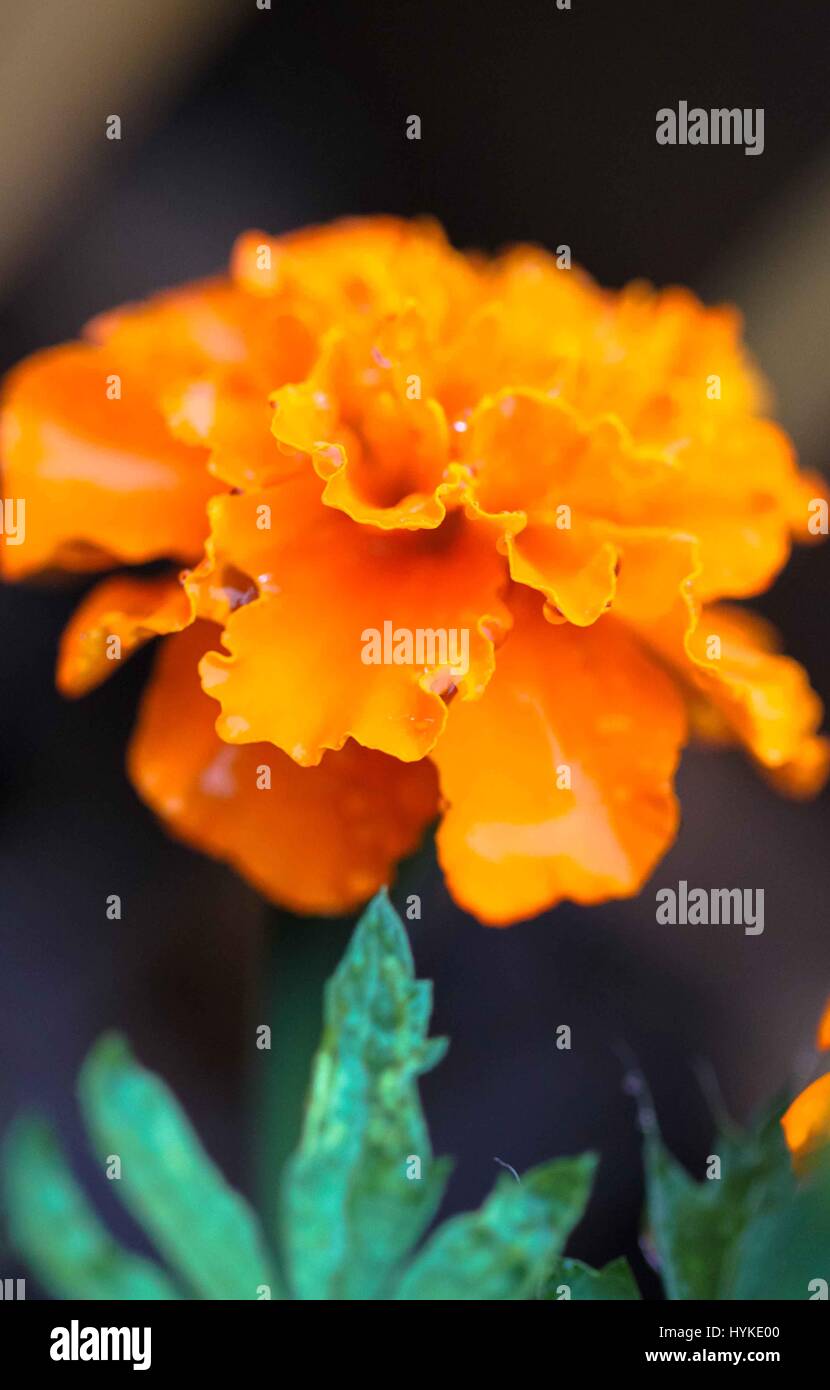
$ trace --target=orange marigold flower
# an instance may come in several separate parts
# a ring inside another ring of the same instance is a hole
[[[97,317],[82,342],[41,352],[9,375],[1,420],[5,496],[27,500],[26,542],[0,549],[8,579],[57,568],[91,571],[166,559],[180,568],[152,578],[113,575],[91,590],[66,631],[57,667],[60,689],[81,695],[150,636],[165,640],[128,757],[134,784],[180,837],[232,863],[273,899],[304,912],[334,912],[355,906],[386,880],[440,812],[438,850],[451,893],[484,922],[507,924],[568,898],[583,904],[636,893],[672,840],[679,819],[671,781],[690,725],[710,739],[744,744],[769,779],[795,796],[814,793],[828,772],[821,706],[798,665],[780,653],[771,629],[733,602],[763,591],[785,562],[793,539],[809,539],[809,504],[824,485],[799,473],[788,437],[764,416],[764,386],[741,345],[739,317],[729,308],[707,309],[683,289],[605,291],[536,248],[516,248],[493,259],[456,253],[434,224],[375,217],[273,238],[249,232],[235,246],[230,274]]]

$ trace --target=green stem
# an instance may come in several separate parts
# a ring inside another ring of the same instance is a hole
[[[271,1028],[271,1049],[258,1051],[258,1090],[256,1148],[258,1205],[268,1231],[276,1238],[279,1225],[279,1186],[284,1164],[299,1142],[312,1062],[321,1036],[323,1009],[323,986],[344,953],[355,918],[300,918],[270,907],[266,911],[261,993],[263,1014],[255,1022]]]

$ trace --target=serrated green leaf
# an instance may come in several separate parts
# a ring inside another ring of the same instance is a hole
[[[3,1155],[4,1200],[11,1242],[44,1288],[56,1297],[84,1300],[174,1300],[181,1296],[163,1270],[152,1261],[124,1250],[109,1234],[85,1198],[49,1125],[32,1116],[18,1120],[6,1138]]]
[[[449,1170],[447,1162],[434,1162],[416,1079],[436,1064],[445,1051],[445,1042],[427,1038],[432,999],[430,983],[416,980],[406,931],[384,892],[377,896],[363,914],[340,965],[326,987],[323,1038],[315,1061],[306,1118],[299,1148],[286,1167],[282,1195],[284,1249],[293,1291],[302,1299],[371,1299],[381,1297],[395,1271],[431,1220],[439,1204]],[[411,1176],[418,1160],[421,1176]]]
[[[789,1157],[778,1122],[778,1103],[745,1132],[733,1127],[713,1140],[710,1152],[721,1159],[721,1177],[696,1182],[672,1156],[656,1132],[647,1135],[645,1146],[646,1176],[649,1222],[669,1299],[724,1299],[732,1296],[738,1245],[749,1222],[761,1210],[789,1202],[795,1190]]]
[[[257,1300],[263,1286],[269,1287],[271,1298],[281,1297],[278,1281],[257,1219],[247,1202],[231,1188],[205,1152],[174,1095],[160,1079],[136,1063],[124,1039],[110,1034],[96,1044],[83,1066],[79,1082],[79,1096],[96,1151],[102,1160],[113,1154],[121,1159],[121,1177],[115,1184],[118,1195],[147,1232],[162,1255],[200,1297],[211,1299]]]
[[[399,1300],[520,1300],[536,1297],[551,1265],[582,1214],[589,1196],[596,1160],[591,1153],[577,1157],[557,1160],[531,1170],[518,1181],[505,1175],[498,1180],[493,1191],[479,1211],[451,1219],[432,1236],[399,1283],[395,1296]]]
[[[561,1257],[556,1262],[545,1284],[544,1299],[563,1302],[567,1298],[573,1301],[639,1301],[641,1296],[630,1265],[624,1257],[620,1257],[600,1269],[595,1269],[577,1260]]]

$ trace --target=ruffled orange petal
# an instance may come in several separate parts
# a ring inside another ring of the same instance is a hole
[[[293,451],[282,449],[272,434],[273,408],[265,397],[257,397],[249,391],[232,392],[218,389],[215,382],[207,380],[188,381],[179,391],[169,390],[164,399],[165,411],[171,431],[186,442],[204,445],[210,451],[207,466],[210,473],[231,487],[243,490],[274,483],[304,467],[306,462]]]
[[[661,634],[666,644],[673,642],[681,651],[686,637],[697,621],[699,606],[694,599],[694,591],[701,564],[697,538],[685,532],[646,526],[607,526],[606,533],[619,552],[618,576],[613,612],[649,643],[656,632]]]
[[[791,443],[782,430],[767,420],[730,418],[707,427],[698,436],[681,444],[675,452],[676,469],[665,477],[663,489],[649,499],[647,520],[653,525],[663,525],[693,533],[699,540],[702,567],[695,588],[701,599],[746,598],[764,590],[788,560],[793,534],[804,530],[808,518],[805,479],[798,471]]]
[[[242,290],[228,280],[213,280],[154,296],[146,304],[132,305],[100,316],[87,327],[88,335],[117,355],[154,395],[174,435],[187,442],[210,450],[208,468],[215,476],[233,487],[247,487],[282,475],[280,453],[271,435],[270,394],[287,382],[301,382],[311,369],[318,353],[317,338],[301,318]]]
[[[216,637],[209,624],[200,623],[164,643],[143,703],[128,754],[129,773],[137,790],[175,834],[194,847],[229,863],[271,901],[301,913],[337,914],[353,910],[393,877],[397,862],[414,850],[438,809],[435,771],[428,762],[408,766],[352,744],[326,756],[318,768],[303,769],[270,744],[230,746],[219,740],[214,727],[215,704],[202,693],[198,677],[198,660]]]
[[[418,486],[409,469],[424,460],[409,459],[397,480],[384,468],[384,484],[376,490],[371,484],[372,464],[366,464],[365,449],[353,435],[350,445],[323,442],[313,449],[312,460],[316,473],[324,482],[322,500],[328,506],[337,508],[359,524],[372,525],[384,530],[434,529],[446,516],[448,498],[459,495],[460,489],[444,479],[448,466],[448,458],[443,441],[447,426],[435,402],[427,402],[422,421],[408,423],[400,416],[393,420],[394,408],[390,398],[386,422],[378,419],[379,433],[386,431],[387,438],[383,448],[389,458],[395,455],[395,439],[410,432],[418,435],[426,448],[431,447],[427,437],[431,435],[435,453],[430,477],[422,477]],[[402,438],[399,447],[406,449]]]
[[[109,567],[116,561],[134,563],[162,557],[189,560],[200,553],[207,530],[206,501],[219,487],[205,472],[205,452],[172,439],[161,416],[139,380],[123,374],[121,399],[108,399],[109,377],[120,372],[120,362],[107,351],[80,344],[52,349],[34,356],[11,373],[6,384],[2,420],[3,495],[26,499],[26,532],[24,545],[2,547],[3,570],[12,579],[52,566],[89,571]]]
[[[719,714],[735,740],[743,743],[781,791],[797,796],[814,795],[826,779],[830,762],[830,745],[816,733],[823,719],[823,705],[800,664],[774,650],[778,638],[771,627],[753,614],[726,604],[705,608],[696,629],[686,638],[687,673],[696,689]]]
[[[670,785],[686,731],[683,701],[673,682],[643,651],[639,643],[609,616],[584,629],[546,623],[533,596],[516,590],[511,601],[516,623],[499,654],[496,672],[481,702],[452,706],[447,726],[433,753],[447,810],[438,834],[439,855],[451,892],[463,907],[485,922],[501,925],[532,916],[566,898],[585,904],[636,893],[675,834],[679,811]]]
[[[347,218],[330,225],[314,227],[276,238],[255,230],[244,234],[237,241],[232,256],[232,273],[236,283],[252,294],[303,313],[307,322],[322,330],[337,321],[350,331],[360,331],[369,318],[403,312],[414,298],[435,336],[442,336],[466,321],[482,291],[474,260],[452,249],[438,224],[427,218],[406,221],[391,217]]]
[[[448,497],[460,495],[460,488],[443,479],[446,463],[446,426],[434,402],[427,402],[420,422],[413,424],[413,437],[408,436],[402,413],[393,420],[395,405],[388,395],[376,403],[376,426],[383,451],[396,461],[391,468],[370,459],[369,446],[340,416],[332,395],[316,378],[298,385],[289,385],[273,393],[268,424],[271,438],[264,440],[254,429],[251,413],[232,422],[225,409],[224,439],[215,438],[211,467],[224,479],[246,488],[271,486],[310,462],[323,483],[322,502],[340,510],[357,522],[388,530],[434,528],[445,518]],[[427,490],[418,492],[413,471],[418,453],[418,438],[435,453],[430,477],[423,479]]]
[[[611,540],[608,528],[576,516],[572,520],[570,529],[562,530],[557,527],[555,516],[546,521],[532,521],[517,535],[507,534],[505,541],[511,576],[515,581],[539,590],[552,606],[553,613],[578,626],[593,624],[612,602],[615,594],[620,553]]]
[[[803,1166],[805,1161],[816,1151],[830,1142],[830,1072],[809,1084],[792,1103],[781,1119],[785,1137],[797,1168]]]
[[[684,508],[674,509],[674,521],[665,523],[684,527],[695,535],[700,546],[701,572],[696,588],[698,597],[704,601],[723,598],[742,599],[763,592],[787,562],[790,551],[790,525],[776,512],[743,515],[737,513],[731,517],[699,514],[690,508],[684,515]],[[661,518],[659,513],[652,518],[659,525]]]
[[[473,494],[479,506],[491,515],[556,511],[564,505],[589,517],[625,522],[671,471],[671,465],[658,455],[636,449],[620,423],[609,417],[587,423],[561,396],[536,390],[504,390],[484,400],[473,413],[462,441],[462,458],[473,474]]]
[[[512,579],[541,591],[549,603],[549,615],[584,627],[594,622],[614,601],[621,558],[619,524],[638,508],[640,496],[659,487],[670,466],[665,460],[634,448],[623,427],[608,417],[587,425],[558,395],[532,390],[510,390],[485,400],[473,414],[461,446],[463,463],[469,475],[465,486],[473,508],[501,523]]]
[[[638,439],[658,447],[671,447],[676,441],[707,428],[710,422],[732,416],[745,417],[766,407],[764,387],[743,346],[741,315],[731,306],[704,306],[693,293],[679,286],[658,290],[639,280],[616,292],[600,292],[601,310],[590,340],[581,344],[580,362],[591,364],[574,378],[574,394],[580,409],[590,412],[614,409]],[[716,379],[721,384],[719,397],[715,388]]]
[[[65,696],[78,697],[87,693],[116,670],[125,659],[152,637],[180,631],[191,621],[191,606],[179,577],[173,576],[145,579],[117,576],[101,582],[86,596],[73,615],[62,636],[56,674],[57,687]]]
[[[320,506],[315,481],[307,475],[263,492],[217,499],[211,511],[215,564],[228,557],[254,581],[258,595],[228,616],[222,640],[230,655],[210,652],[201,664],[203,685],[223,708],[216,728],[228,743],[272,741],[305,766],[318,763],[325,749],[341,748],[347,737],[407,761],[424,757],[439,736],[446,719],[445,695],[476,700],[492,675],[495,643],[511,621],[499,595],[507,579],[490,527],[456,511],[438,531],[388,534],[356,526],[339,512]],[[271,529],[260,529],[266,511]],[[211,581],[202,573],[195,586]]]
[[[483,279],[483,303],[467,314],[453,338],[440,344],[441,380],[435,391],[451,419],[461,418],[486,397],[507,387],[530,386],[558,392],[573,379],[594,374],[581,372],[578,364],[598,359],[603,365],[614,357],[600,336],[609,316],[610,300],[581,269],[560,270],[552,257],[537,248],[515,247],[493,263],[479,263]],[[609,407],[591,405],[590,415],[599,415]]]
[[[450,449],[448,423],[439,402],[422,394],[422,377],[408,374],[397,352],[397,334],[409,345],[409,326],[406,316],[379,326],[377,331],[347,336],[338,331],[330,335],[311,379],[300,386],[290,386],[273,394],[273,432],[283,451],[305,452],[324,484],[323,503],[342,511],[354,521],[387,530],[434,528],[445,518],[447,497],[458,490],[449,484]],[[273,482],[273,473],[260,478],[261,483]]]
[[[85,333],[91,341],[103,345],[138,374],[160,402],[169,392],[180,392],[191,382],[218,379],[229,392],[252,391],[264,400],[268,393],[288,381],[302,381],[312,366],[317,352],[317,338],[301,319],[244,292],[230,280],[216,278],[158,294],[143,303],[131,304],[100,315],[88,324]]]
[[[830,773],[830,741],[817,733],[823,717],[823,704],[810,686],[807,675],[796,661],[779,653],[779,636],[772,626],[748,610],[725,604],[701,607],[695,597],[698,572],[699,541],[669,532],[641,532],[641,541],[633,548],[620,539],[623,555],[614,612],[632,626],[655,653],[675,671],[685,686],[694,733],[718,745],[741,743],[758,763],[764,775],[781,793],[799,798],[815,795]]]
[[[828,1001],[818,1027],[816,1041],[816,1046],[819,1051],[825,1051],[830,1050],[830,998]]]

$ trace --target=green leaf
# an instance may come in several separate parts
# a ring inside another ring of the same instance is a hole
[[[647,1207],[650,1232],[655,1245],[667,1298],[672,1299],[716,1298],[724,1244],[718,1230],[718,1192],[710,1185],[698,1185],[673,1158],[657,1136],[650,1136],[646,1142]]]
[[[519,1182],[506,1175],[500,1178],[480,1211],[451,1219],[432,1236],[399,1283],[395,1297],[400,1300],[521,1300],[535,1297],[568,1235],[580,1219],[588,1199],[597,1159],[590,1154],[557,1160],[529,1171]]]
[[[777,1103],[746,1132],[731,1126],[712,1141],[711,1154],[720,1157],[721,1177],[695,1182],[664,1146],[656,1131],[646,1134],[645,1151],[649,1222],[669,1299],[732,1299],[740,1243],[748,1225],[760,1210],[788,1205],[796,1191],[789,1156],[778,1121],[781,1106]]]
[[[34,1117],[19,1118],[5,1140],[3,1158],[4,1199],[11,1241],[43,1287],[56,1297],[85,1300],[171,1300],[181,1297],[171,1281],[156,1263],[120,1248],[100,1222],[71,1173],[65,1157],[49,1125]]]
[[[561,1257],[555,1262],[554,1267],[546,1282],[543,1297],[548,1300],[563,1301],[567,1298],[571,1300],[606,1301],[639,1301],[641,1296],[629,1262],[622,1256],[598,1270],[577,1260]]]
[[[448,1172],[448,1163],[434,1161],[419,1098],[417,1078],[436,1064],[445,1051],[445,1041],[427,1039],[432,1000],[430,983],[416,980],[407,935],[384,891],[367,906],[338,968],[326,987],[323,1036],[315,1062],[301,1145],[286,1166],[281,1198],[286,1261],[295,1295],[302,1299],[372,1299],[381,1297],[397,1267],[430,1222],[440,1201]]]
[[[767,1202],[748,1222],[736,1245],[728,1288],[723,1296],[732,1299],[767,1300],[804,1300],[822,1296],[817,1282],[830,1287],[830,1159],[798,1183],[784,1200]]]
[[[205,1153],[193,1129],[167,1085],[135,1062],[125,1040],[111,1034],[98,1041],[84,1064],[79,1083],[80,1100],[97,1153],[102,1160],[113,1154],[121,1159],[121,1178],[115,1183],[118,1194],[170,1264],[203,1299],[255,1300],[263,1296],[262,1286],[268,1286],[272,1299],[281,1296],[272,1262],[264,1244],[259,1223],[247,1202],[228,1186],[220,1172]]]

